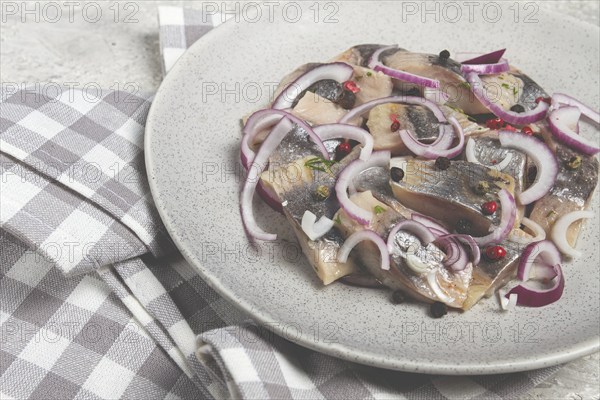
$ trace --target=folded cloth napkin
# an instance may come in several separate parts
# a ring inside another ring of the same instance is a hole
[[[217,295],[178,254],[156,213],[144,173],[143,146],[144,124],[153,96],[106,90],[93,95],[72,88],[51,95],[35,90],[3,90],[0,94],[0,224],[0,398],[220,398],[271,399],[488,398],[515,398],[551,376],[559,367],[504,375],[460,377],[432,376],[383,370],[354,364],[305,349],[268,332]],[[184,50],[222,20],[219,15],[206,18],[197,10],[163,6],[159,11],[161,51],[166,72]]]

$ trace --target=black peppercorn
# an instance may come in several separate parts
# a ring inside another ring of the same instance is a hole
[[[390,171],[390,174],[392,181],[397,182],[401,182],[399,181],[403,180],[405,174],[403,170],[400,168],[396,167],[392,167]]]
[[[525,110],[523,106],[518,104],[514,104],[510,109],[512,111],[518,113],[523,113]]]
[[[450,57],[450,53],[448,50],[444,50],[439,53],[439,58],[440,64],[445,64],[446,62]]]
[[[404,302],[405,300],[405,296],[403,292],[398,290],[397,290],[392,293],[392,303],[396,304],[400,304]]]
[[[451,161],[446,157],[438,157],[435,162],[435,166],[440,170],[445,170],[449,168],[451,164]]]
[[[338,105],[345,109],[351,109],[353,108],[355,104],[356,98],[355,94],[352,91],[348,90],[342,90],[341,94],[337,100]]]
[[[440,318],[447,314],[447,305],[441,302],[437,301],[430,305],[430,313],[433,318]]]
[[[471,234],[472,224],[469,220],[465,219],[460,219],[457,223],[455,227],[456,232],[462,234]]]

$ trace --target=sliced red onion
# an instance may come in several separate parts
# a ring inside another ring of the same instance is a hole
[[[445,294],[442,290],[438,283],[436,274],[435,272],[431,272],[427,274],[427,280],[430,287],[438,299],[443,302],[447,303],[452,301],[452,298]]]
[[[515,308],[516,305],[518,301],[518,295],[515,293],[513,293],[508,296],[506,296],[507,292],[505,290],[502,289],[498,290],[498,297],[502,311],[508,311]]]
[[[545,241],[533,243],[526,247],[521,257],[518,269],[518,277],[525,282],[511,289],[506,296],[513,294],[518,294],[518,299],[517,304],[533,307],[541,307],[555,302],[561,297],[564,289],[564,278],[560,264],[561,260],[560,254],[557,248],[552,242],[545,240]],[[542,289],[535,287],[527,281],[530,277],[531,268],[537,258],[541,258],[544,263],[554,270],[556,276],[552,281],[552,285],[546,289]]]
[[[446,257],[443,263],[445,267],[450,267],[452,270],[457,271],[463,270],[467,265],[468,259],[466,252],[462,246],[453,238],[447,235],[436,238],[435,243],[443,248]]]
[[[359,158],[362,160],[368,160],[373,150],[373,143],[374,143],[372,135],[364,129],[352,125],[339,123],[334,123],[332,124],[326,124],[317,126],[313,129],[316,135],[323,141],[342,138],[354,140],[360,142],[363,146]]]
[[[283,213],[283,208],[278,198],[278,196],[265,186],[262,181],[259,181],[256,190],[258,194],[263,200],[269,206],[274,210],[278,212]]]
[[[321,65],[312,69],[299,77],[287,86],[274,101],[272,107],[274,109],[284,109],[291,108],[297,97],[314,83],[326,79],[331,79],[341,83],[349,80],[352,76],[354,71],[353,67],[348,64],[341,62],[332,63]]]
[[[581,111],[578,107],[572,106],[567,106],[551,111],[548,118],[550,129],[556,139],[575,150],[588,155],[594,155],[600,151],[600,148],[591,140],[585,138],[573,130],[572,127],[577,125],[581,115]]]
[[[298,126],[307,132],[312,141],[318,146],[324,158],[329,159],[329,153],[319,138],[314,132],[312,128],[308,126],[305,122],[288,112],[281,110],[266,109],[255,112],[249,117],[243,130],[244,134],[241,144],[241,158],[242,164],[246,170],[252,163],[256,154],[250,147],[259,132],[269,126],[273,125],[281,120],[285,117]]]
[[[524,125],[542,120],[546,115],[549,105],[542,101],[539,102],[535,109],[526,112],[520,113],[503,109],[502,107],[489,100],[486,95],[484,86],[478,74],[474,72],[471,72],[466,75],[466,79],[469,83],[474,94],[477,99],[494,114],[510,124],[519,125]]]
[[[368,225],[371,221],[373,217],[373,212],[361,208],[349,199],[347,191],[354,178],[361,172],[368,168],[379,166],[387,167],[390,160],[390,151],[380,151],[378,152],[373,152],[369,160],[364,161],[359,159],[355,160],[348,164],[340,174],[336,183],[335,189],[338,201],[342,209],[347,213],[349,217],[363,225]]]
[[[489,234],[482,237],[473,237],[474,240],[480,247],[491,243],[500,243],[505,239],[513,228],[515,222],[517,210],[515,201],[512,195],[505,189],[501,189],[498,194],[501,209],[500,224]]]
[[[504,159],[500,162],[496,164],[492,165],[485,165],[480,162],[477,158],[475,154],[475,142],[471,137],[467,141],[465,148],[465,153],[467,161],[481,165],[483,165],[489,168],[494,169],[498,171],[502,171],[503,169],[507,167],[512,160],[513,155],[509,151]]]
[[[429,227],[430,232],[433,233],[436,238],[448,234],[448,232],[447,231],[443,231],[438,229]]]
[[[385,66],[380,59],[381,54],[386,51],[392,49],[396,49],[398,45],[392,45],[394,46],[383,47],[373,53],[368,63],[368,67],[372,69],[383,73],[393,78],[418,85],[433,88],[439,88],[441,83],[437,80],[428,78]]]
[[[595,216],[594,212],[587,210],[580,210],[571,212],[560,217],[554,224],[552,228],[551,235],[552,239],[560,251],[564,254],[573,258],[580,257],[582,252],[574,249],[567,241],[567,231],[570,225],[576,221],[582,219],[589,219]]]
[[[453,127],[459,139],[459,143],[455,146],[449,149],[441,149],[431,145],[427,145],[420,142],[407,130],[401,130],[399,134],[403,142],[409,150],[415,154],[415,155],[423,157],[427,159],[434,159],[441,157],[454,158],[460,154],[464,145],[464,133],[462,128],[458,122],[454,117],[450,117],[449,122]]]
[[[549,147],[543,142],[535,137],[520,133],[508,131],[499,131],[499,139],[501,146],[514,149],[526,154],[535,164],[537,168],[537,174],[534,183],[527,189],[518,195],[519,202],[523,205],[529,204],[541,198],[549,192],[554,185],[559,169],[559,165],[555,155]]]
[[[492,52],[483,54],[479,53],[474,53],[462,52],[456,53],[455,58],[463,64],[487,64],[496,63],[500,61],[506,50],[507,49],[501,49]]]
[[[428,216],[422,214],[416,213],[411,213],[411,219],[422,224],[431,229],[435,229],[440,232],[444,234],[448,234],[450,233],[446,227],[440,222]]]
[[[471,260],[474,266],[478,265],[481,259],[481,255],[480,250],[477,244],[474,239],[471,235],[461,234],[453,234],[452,236],[464,244],[468,245],[470,249],[471,256]]]
[[[265,232],[257,225],[254,215],[252,204],[253,197],[258,183],[260,179],[260,176],[267,166],[269,157],[281,142],[285,136],[289,133],[292,127],[292,123],[286,118],[278,123],[269,136],[265,139],[248,170],[248,174],[241,193],[241,199],[240,204],[242,220],[246,231],[255,239],[268,241],[276,239],[276,235]]]
[[[394,228],[390,232],[388,236],[387,243],[388,252],[392,253],[394,248],[394,240],[396,235],[400,230],[408,232],[416,236],[424,246],[432,242],[436,239],[433,233],[424,225],[416,221],[412,220],[403,220],[394,226]]]
[[[590,107],[584,104],[572,97],[565,94],[559,93],[555,93],[552,97],[552,109],[560,108],[560,105],[563,104],[570,106],[577,107],[581,112],[584,115],[597,124],[600,124],[600,113],[594,110]]]
[[[315,214],[307,210],[306,210],[302,217],[301,224],[302,229],[309,239],[313,241],[316,240],[324,235],[332,229],[334,225],[334,221],[322,215],[318,222]]]
[[[338,262],[345,263],[347,260],[352,249],[359,243],[363,241],[368,240],[374,243],[380,251],[381,261],[381,268],[384,270],[389,270],[390,268],[389,253],[387,249],[386,244],[383,239],[372,230],[364,229],[366,230],[359,231],[352,234],[348,237],[338,251]]]
[[[474,72],[479,75],[483,75],[498,74],[509,71],[510,67],[508,62],[506,59],[502,59],[495,63],[469,64],[462,63],[461,68],[461,72],[466,73]]]
[[[352,109],[339,120],[338,123],[347,123],[357,117],[361,116],[375,107],[382,104],[395,103],[400,103],[418,105],[426,107],[431,111],[438,120],[438,122],[443,123],[448,122],[444,114],[438,105],[422,97],[408,96],[392,96],[373,100],[372,100]]]
[[[529,278],[530,279],[544,281],[549,281],[555,278],[557,275],[556,271],[552,267],[551,265],[537,263],[533,263],[530,271]]]

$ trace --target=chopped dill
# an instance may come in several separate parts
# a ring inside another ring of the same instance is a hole
[[[313,170],[324,172],[331,174],[331,166],[335,164],[335,160],[327,160],[323,158],[319,157],[315,157],[310,159],[305,162],[305,166]]]
[[[378,215],[384,212],[385,210],[384,208],[378,205],[374,207],[374,211],[376,215]]]

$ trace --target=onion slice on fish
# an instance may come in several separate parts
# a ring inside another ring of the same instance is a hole
[[[505,156],[503,160],[496,164],[492,165],[485,165],[480,162],[477,158],[475,154],[475,146],[476,146],[475,142],[471,137],[467,141],[465,148],[465,153],[467,161],[481,165],[483,165],[489,168],[501,171],[508,166],[511,161],[513,156],[510,152]]]
[[[381,151],[377,152],[373,152],[369,160],[364,161],[359,159],[355,160],[348,164],[340,174],[336,183],[335,189],[338,201],[342,209],[347,213],[349,217],[363,225],[368,225],[371,221],[373,217],[373,212],[363,209],[350,200],[347,192],[350,185],[356,176],[363,171],[368,168],[379,166],[387,167],[391,156],[389,151]]]
[[[400,231],[405,231],[414,235],[421,241],[422,245],[426,245],[432,242],[436,239],[435,235],[424,225],[416,221],[412,220],[403,220],[394,226],[388,235],[387,244],[388,251],[392,254],[394,247],[394,242],[396,234]]]
[[[600,148],[591,140],[585,138],[574,131],[573,127],[576,127],[580,118],[582,113],[581,109],[575,106],[566,106],[553,110],[549,113],[548,122],[551,131],[554,137],[559,141],[579,152],[583,153],[590,156],[600,152]]]
[[[326,159],[330,159],[329,154],[322,142],[312,129],[302,120],[288,112],[282,110],[264,109],[253,113],[248,119],[243,129],[243,136],[241,144],[241,161],[246,171],[252,163],[256,155],[251,146],[260,131],[274,125],[285,117],[292,122],[305,131],[311,139],[318,147],[322,154]]]
[[[313,128],[314,132],[323,142],[328,140],[341,138],[354,140],[360,142],[363,146],[359,157],[361,160],[365,160],[369,159],[373,150],[373,138],[370,133],[363,129],[353,125],[337,123],[327,124],[317,126]]]
[[[460,242],[469,246],[470,250],[470,258],[473,265],[478,265],[480,261],[480,250],[474,239],[470,235],[460,234],[449,234],[436,238],[435,243],[444,247],[447,251],[446,253],[448,257],[444,264],[445,266],[449,266],[452,270],[457,271],[463,270],[468,264],[467,254]],[[458,250],[458,254],[454,253]]]
[[[334,221],[324,216],[321,216],[318,221],[316,215],[310,211],[306,210],[302,217],[301,224],[302,229],[309,239],[313,241],[323,236],[332,229],[334,225]]]
[[[337,122],[342,123],[347,123],[357,117],[362,115],[378,105],[392,103],[400,103],[424,106],[430,110],[438,120],[438,122],[443,123],[447,122],[447,120],[441,109],[433,102],[421,97],[409,96],[392,96],[388,97],[372,100],[352,109]],[[441,125],[439,129],[443,129]]]
[[[582,219],[589,219],[594,217],[595,213],[589,210],[580,210],[571,212],[560,217],[553,226],[551,233],[552,239],[561,252],[566,255],[574,258],[583,255],[580,251],[574,249],[568,242],[566,237],[569,226],[576,221]]]
[[[479,76],[476,72],[471,72],[466,74],[466,79],[470,85],[473,93],[478,100],[493,113],[498,117],[511,124],[518,125],[524,125],[542,120],[546,115],[549,106],[546,102],[542,101],[539,102],[535,109],[522,113],[506,110],[493,102],[487,97],[485,88]]]
[[[454,127],[454,131],[458,137],[459,141],[457,145],[448,149],[442,149],[433,145],[424,144],[420,142],[407,130],[401,130],[399,134],[403,142],[410,151],[416,155],[429,159],[435,159],[439,157],[454,158],[460,154],[464,146],[464,131],[458,122],[454,117],[450,117],[449,120],[450,124]],[[445,134],[449,134],[448,130],[444,130]]]
[[[335,63],[324,64],[314,68],[300,76],[286,87],[273,102],[272,109],[284,109],[291,108],[297,97],[314,83],[321,80],[330,79],[341,83],[349,80],[352,76],[354,71],[353,67],[348,64],[341,62],[333,62]]]
[[[545,240],[544,241],[532,243],[526,247],[522,255],[518,268],[518,276],[523,282],[509,291],[505,297],[509,297],[512,294],[518,294],[517,304],[533,307],[541,307],[555,302],[561,297],[564,289],[564,276],[561,267],[561,260],[560,253],[554,244],[551,241]],[[542,288],[535,286],[532,282],[531,275],[532,267],[538,258],[555,272],[556,276],[551,281],[550,287],[546,288]]]
[[[376,245],[380,252],[381,260],[381,268],[384,270],[389,270],[390,268],[389,253],[386,244],[382,238],[373,231],[367,229],[365,230],[359,231],[352,234],[347,238],[339,250],[337,260],[342,263],[347,262],[351,250],[359,243],[366,240],[373,242]]]
[[[468,64],[463,63],[461,66],[461,72],[466,73],[474,72],[480,75],[498,74],[509,71],[510,67],[508,61],[502,58],[498,62],[494,63]]]
[[[482,53],[460,52],[456,53],[454,58],[463,64],[487,64],[496,63],[500,61],[506,50],[506,48],[498,50],[488,53],[480,54]]]
[[[505,239],[513,228],[515,222],[517,210],[515,201],[512,195],[505,189],[503,189],[498,192],[501,210],[500,223],[490,234],[482,237],[473,237],[474,241],[480,246],[486,245],[492,243],[499,243]]]
[[[581,112],[584,115],[597,124],[600,124],[600,113],[594,110],[590,107],[586,105],[574,98],[565,94],[559,93],[555,93],[552,96],[551,104],[552,102],[551,109],[553,110],[557,108],[560,108],[562,104],[569,106],[577,107]]]
[[[548,193],[553,187],[557,177],[559,169],[559,165],[555,155],[549,147],[543,142],[535,137],[520,133],[508,131],[500,131],[498,136],[500,141],[501,146],[514,149],[524,153],[534,162],[537,168],[537,173],[534,183],[524,191],[518,194],[518,200],[522,205],[526,205],[538,200]]]
[[[450,233],[446,227],[440,222],[428,216],[422,214],[416,213],[411,213],[411,219],[422,224],[431,229],[434,229],[443,233],[444,234],[448,234]]]
[[[373,53],[368,62],[368,67],[376,71],[378,71],[393,78],[403,81],[430,88],[439,88],[440,84],[439,80],[432,79],[388,67],[384,65],[380,58],[381,54],[385,51],[398,48],[397,44],[392,46],[382,47]]]

